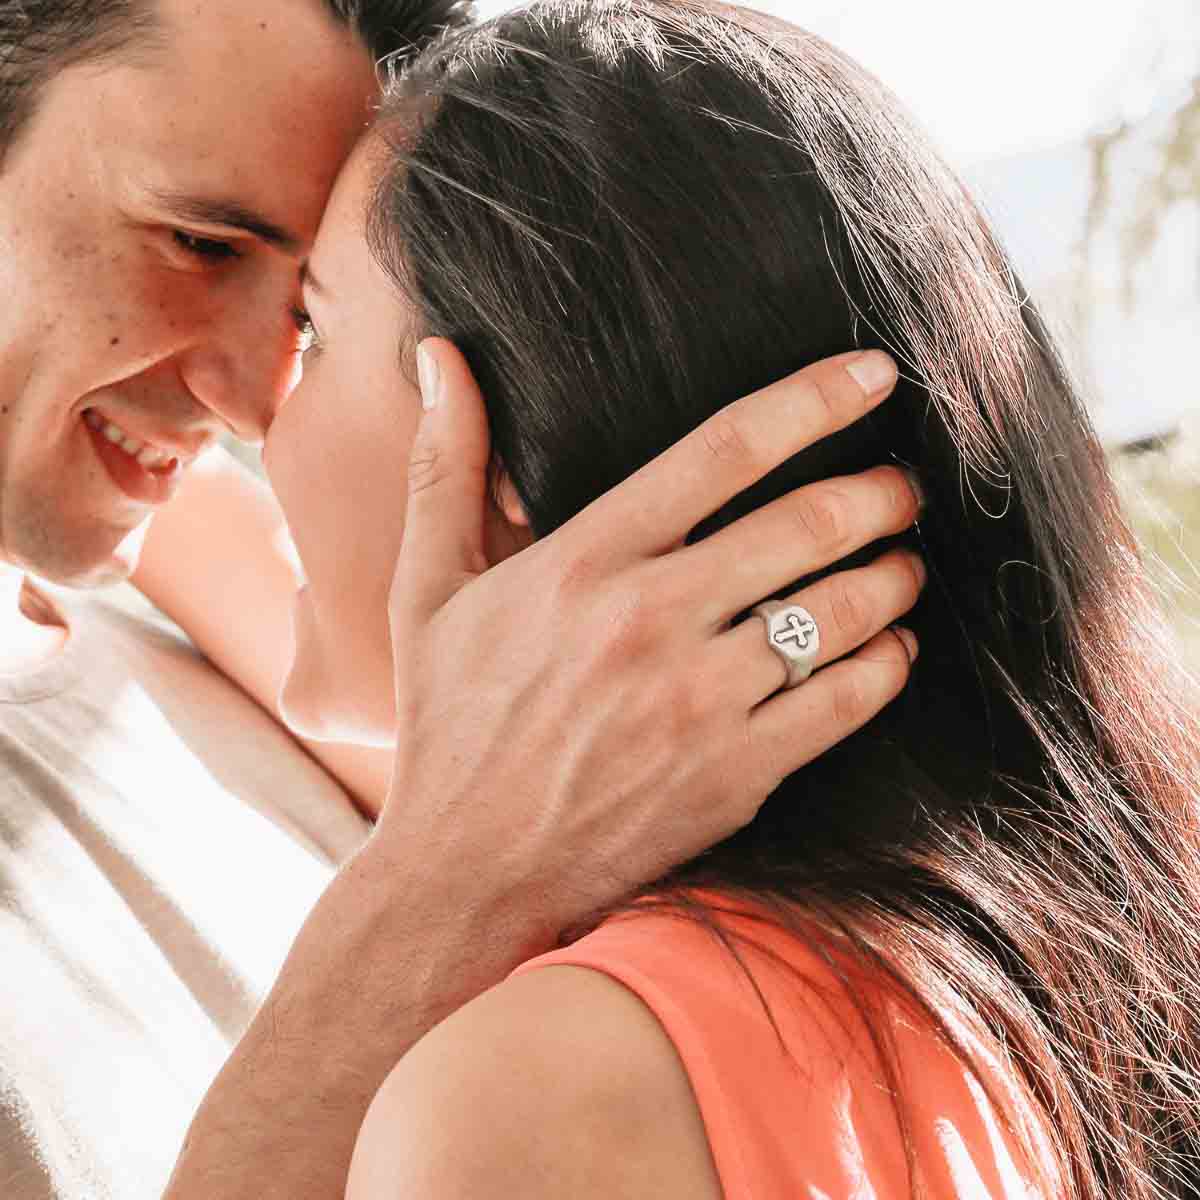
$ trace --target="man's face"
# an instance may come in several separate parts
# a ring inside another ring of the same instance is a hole
[[[158,0],[162,38],[118,60],[71,67],[49,82],[34,118],[0,169],[0,557],[60,582],[87,585],[118,578],[132,567],[132,532],[169,496],[189,459],[225,430],[258,441],[291,383],[296,364],[298,275],[340,164],[363,129],[376,88],[368,52],[314,0]]]

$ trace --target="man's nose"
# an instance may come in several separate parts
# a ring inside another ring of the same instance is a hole
[[[212,329],[202,343],[186,351],[180,366],[184,384],[199,403],[218,417],[238,439],[256,444],[262,441],[272,418],[291,385],[295,365],[296,333],[287,317],[285,306],[281,304],[275,317],[262,312],[246,311],[231,315]]]

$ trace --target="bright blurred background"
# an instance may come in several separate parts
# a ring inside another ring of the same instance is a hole
[[[984,4],[942,0],[759,0],[754,4],[820,34],[869,67],[903,99],[980,197],[1013,253],[1027,285],[1060,336],[1113,462],[1125,502],[1189,655],[1200,668],[1200,367],[1200,227],[1200,0],[1014,0]],[[481,0],[479,12],[487,17],[512,6],[499,0]]]

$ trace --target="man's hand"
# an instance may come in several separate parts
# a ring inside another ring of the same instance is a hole
[[[820,623],[822,669],[797,689],[777,694],[786,675],[757,618],[730,629],[733,617],[793,581],[914,523],[920,503],[909,476],[894,466],[803,487],[694,546],[684,540],[696,525],[797,451],[860,418],[890,392],[896,377],[893,362],[878,351],[831,358],[724,410],[550,536],[491,568],[485,557],[483,530],[490,448],[483,405],[464,359],[450,343],[431,339],[421,349],[434,363],[438,404],[425,416],[414,447],[405,537],[390,604],[400,729],[396,769],[373,849],[424,881],[449,909],[486,914],[479,936],[504,930],[512,963],[549,946],[563,927],[706,849],[748,822],[781,779],[866,722],[900,692],[916,648],[887,627],[914,604],[925,579],[921,560],[907,551],[891,552],[866,568],[828,577],[795,597]]]
[[[889,467],[801,488],[694,546],[683,541],[694,526],[792,454],[863,415],[891,391],[896,369],[884,355],[849,354],[827,360],[729,407],[550,536],[488,570],[483,543],[489,442],[484,406],[464,361],[448,342],[425,343],[437,367],[436,398],[414,445],[405,538],[390,600],[399,711],[396,763],[390,795],[374,835],[337,876],[306,922],[271,993],[208,1094],[194,1122],[167,1193],[170,1200],[342,1197],[355,1136],[371,1099],[391,1068],[426,1031],[553,941],[562,929],[745,825],[780,779],[867,721],[903,688],[916,647],[912,635],[887,628],[916,601],[925,574],[915,555],[893,551],[866,567],[825,578],[798,596],[822,628],[820,670],[799,688],[777,694],[786,676],[757,619],[729,628],[731,618],[793,581],[913,522],[919,503],[910,478]]]

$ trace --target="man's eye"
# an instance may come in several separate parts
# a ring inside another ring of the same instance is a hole
[[[190,255],[212,262],[224,261],[239,257],[238,251],[229,243],[199,236],[176,230],[173,235],[177,244]]]

